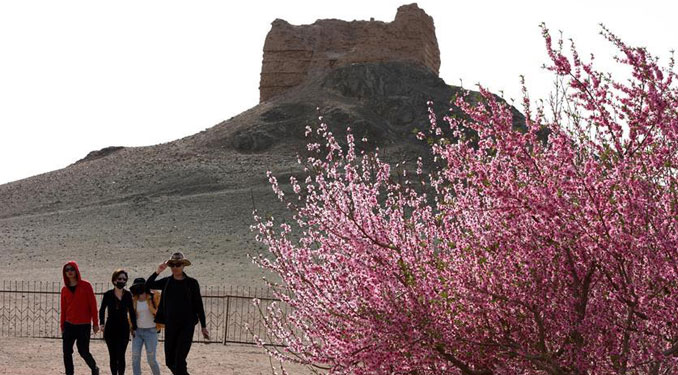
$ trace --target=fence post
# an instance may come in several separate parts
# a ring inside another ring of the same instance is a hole
[[[223,345],[226,345],[228,337],[228,326],[229,322],[230,304],[230,296],[227,296],[226,299],[225,321],[224,332],[224,336]]]

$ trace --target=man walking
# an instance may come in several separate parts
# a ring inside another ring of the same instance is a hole
[[[186,275],[183,268],[192,264],[181,252],[175,252],[169,259],[158,266],[157,271],[151,275],[146,283],[146,288],[162,290],[161,298],[156,316],[156,323],[165,323],[165,339],[164,346],[165,350],[166,364],[174,375],[188,375],[186,359],[192,343],[195,325],[200,322],[203,336],[209,340],[209,333],[206,327],[206,322],[203,304],[198,281]],[[173,275],[157,280],[157,278],[169,265]]]
[[[61,288],[61,303],[60,326],[62,334],[63,354],[66,375],[74,375],[73,352],[73,346],[77,341],[77,348],[79,353],[91,370],[93,375],[99,375],[99,370],[94,359],[89,350],[90,334],[92,327],[95,334],[99,331],[99,325],[97,311],[97,302],[91,284],[86,280],[82,279],[76,261],[70,261],[64,265],[62,272],[65,285]]]

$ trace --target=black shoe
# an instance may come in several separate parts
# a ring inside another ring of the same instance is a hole
[[[100,375],[100,371],[98,367],[97,367],[93,369],[92,370],[92,375]]]

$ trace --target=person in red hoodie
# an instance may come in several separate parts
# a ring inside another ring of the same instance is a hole
[[[77,348],[80,355],[85,361],[91,370],[93,375],[99,375],[99,370],[94,359],[89,350],[90,332],[92,326],[95,334],[99,331],[99,324],[97,310],[97,304],[92,285],[81,277],[77,262],[70,261],[63,266],[64,285],[61,290],[61,305],[60,326],[62,334],[65,371],[66,375],[74,375],[73,352],[73,346],[77,341]]]

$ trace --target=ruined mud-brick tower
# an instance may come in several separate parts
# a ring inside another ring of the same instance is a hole
[[[319,20],[312,24],[296,26],[280,19],[275,20],[265,42],[260,84],[260,102],[270,99],[301,83],[310,77],[322,74],[339,66],[356,63],[395,61],[403,61],[413,63],[428,69],[437,75],[439,71],[440,56],[432,18],[415,4],[400,6],[393,22],[388,23],[380,21],[354,21],[350,22],[333,19]]]

